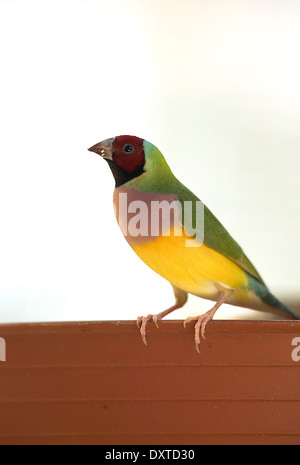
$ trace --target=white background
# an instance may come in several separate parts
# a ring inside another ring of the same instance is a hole
[[[173,303],[172,289],[169,284],[145,266],[127,245],[115,222],[112,205],[113,179],[108,167],[96,154],[88,152],[87,148],[103,139],[121,134],[131,134],[145,138],[159,147],[176,175],[205,202],[241,245],[278,298],[290,302],[300,298],[300,135],[299,131],[300,115],[300,4],[298,0],[191,0],[27,1],[0,0],[0,279],[0,322],[71,320],[131,319],[139,315],[161,311]],[[172,314],[169,318],[181,318],[209,310],[211,303],[192,297],[184,309]],[[251,315],[225,306],[218,317],[238,317]]]

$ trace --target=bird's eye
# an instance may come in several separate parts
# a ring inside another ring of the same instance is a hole
[[[124,153],[129,154],[133,152],[134,152],[135,149],[133,145],[129,144],[125,144],[127,145],[124,145],[123,150]]]

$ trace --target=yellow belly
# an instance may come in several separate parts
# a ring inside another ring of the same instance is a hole
[[[141,244],[131,244],[132,248],[143,261],[151,268],[175,286],[187,292],[201,297],[215,299],[218,294],[216,283],[233,289],[246,290],[247,286],[247,281],[245,273],[242,269],[231,260],[203,244],[198,247],[186,247],[186,240],[191,239],[184,235],[178,236],[160,236],[151,241]]]

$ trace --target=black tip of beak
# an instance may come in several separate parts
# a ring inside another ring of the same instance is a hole
[[[89,149],[88,147],[88,151],[95,152],[93,153],[98,153],[99,151],[99,144],[96,144],[91,147]]]
[[[104,158],[111,158],[112,149],[112,145],[114,140],[114,138],[109,138],[98,143],[89,148],[88,150],[94,152],[99,155],[100,155]]]
[[[93,152],[99,155],[103,158],[108,160],[112,160],[112,146],[114,139],[115,138],[110,138],[96,144],[89,148],[88,150]]]

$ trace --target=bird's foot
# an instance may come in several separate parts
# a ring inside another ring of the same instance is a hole
[[[159,313],[154,315],[150,314],[147,316],[137,318],[137,325],[140,331],[144,344],[147,345],[146,338],[146,326],[149,321],[153,321],[158,329],[158,321],[162,320],[165,316],[169,314],[175,310],[180,308],[184,305],[187,300],[187,293],[179,289],[172,285],[174,293],[176,300],[175,304],[169,308]]]
[[[162,317],[158,314],[155,315],[149,314],[146,316],[139,316],[137,319],[137,325],[140,330],[141,336],[143,341],[145,345],[147,345],[146,336],[146,326],[149,321],[153,321],[158,329],[158,323],[157,323]]]
[[[205,338],[205,330],[207,323],[211,320],[218,309],[226,300],[228,296],[232,293],[232,290],[224,289],[221,293],[218,300],[212,309],[208,311],[202,315],[194,317],[188,317],[184,322],[184,327],[186,327],[186,324],[192,321],[196,321],[195,328],[195,344],[197,352],[200,353],[199,349],[200,339],[200,333],[204,340]]]
[[[186,324],[192,321],[196,321],[195,328],[195,346],[198,353],[200,353],[199,349],[200,339],[200,334],[203,339],[205,339],[205,329],[207,324],[213,317],[216,311],[215,307],[204,314],[199,316],[193,317],[188,317],[184,322],[184,326],[186,329]]]

